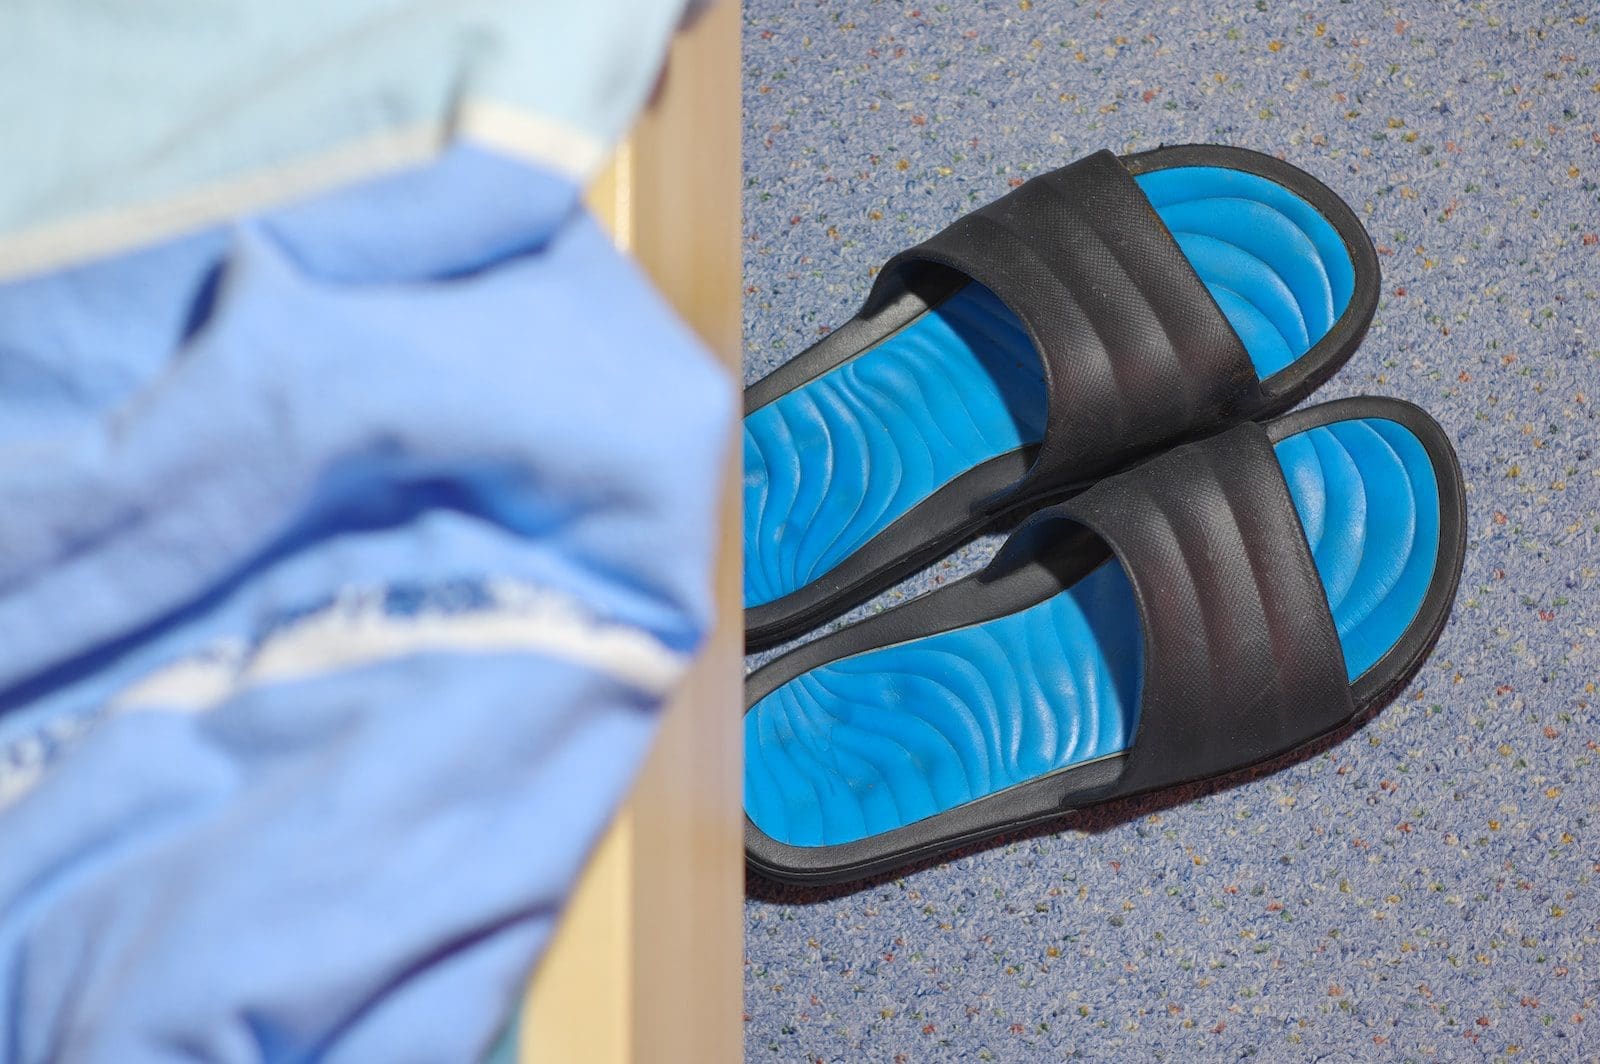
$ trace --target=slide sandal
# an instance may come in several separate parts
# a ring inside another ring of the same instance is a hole
[[[1061,498],[1165,445],[1293,408],[1350,357],[1375,311],[1379,279],[1374,247],[1352,210],[1324,185],[1287,163],[1244,149],[1201,145],[1162,148],[1120,159],[1106,151],[1037,177],[888,262],[856,317],[746,390],[743,463],[746,648],[757,649],[792,637],[873,595],[1009,514]]]
[[[1448,618],[1464,557],[1464,493],[1455,453],[1442,429],[1420,409],[1398,400],[1355,397],[1299,411],[1265,424],[1247,423],[1159,455],[1034,516],[1016,530],[987,569],[803,646],[754,671],[746,682],[745,749],[746,850],[750,866],[775,880],[818,883],[855,879],[1091,804],[1241,770],[1313,741],[1394,698],[1422,665]]]

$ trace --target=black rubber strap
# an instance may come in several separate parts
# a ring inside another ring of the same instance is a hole
[[[902,286],[948,288],[952,271],[985,285],[1019,317],[1041,355],[1050,393],[1046,434],[1032,468],[1013,490],[1024,494],[1079,483],[1122,465],[1158,445],[1234,417],[1259,395],[1259,379],[1241,342],[1131,175],[1114,155],[1103,150],[1063,168],[1036,177],[999,199],[966,215],[930,239],[893,257],[880,273],[862,313],[869,316]]]
[[[1280,754],[1336,728],[1355,714],[1341,647],[1318,573],[1267,434],[1259,424],[1247,423],[1219,435],[1177,448],[1097,485],[1056,509],[1103,537],[1129,574],[1143,624],[1145,647],[1139,721],[1124,770],[1108,796],[1141,792],[1232,771]]]

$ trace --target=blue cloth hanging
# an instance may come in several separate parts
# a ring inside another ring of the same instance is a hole
[[[732,414],[730,387],[696,342],[584,212],[571,179],[492,151],[458,145],[435,162],[109,259],[0,287],[0,966],[0,1062],[466,1061],[482,1056],[503,1024],[581,866],[641,760],[661,703],[705,631],[718,464]]]

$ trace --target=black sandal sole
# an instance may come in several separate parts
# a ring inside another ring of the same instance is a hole
[[[1025,512],[1069,498],[1103,475],[1019,498],[1005,492],[1033,466],[1037,445],[1002,454],[976,466],[940,487],[823,575],[785,596],[744,610],[746,653],[784,643],[878,594],[967,541]],[[1214,145],[1185,145],[1160,148],[1122,158],[1123,164],[1134,176],[1175,167],[1212,167],[1237,170],[1266,178],[1303,198],[1333,226],[1351,257],[1356,285],[1348,305],[1327,333],[1293,363],[1262,381],[1260,407],[1246,412],[1249,419],[1262,420],[1284,413],[1308,397],[1350,359],[1367,331],[1378,302],[1380,271],[1373,243],[1350,206],[1316,178],[1276,158],[1245,149]],[[955,292],[903,291],[869,321],[858,316],[745,390],[746,416],[865,352],[912,323]],[[1169,446],[1228,427],[1219,423],[1168,441]]]

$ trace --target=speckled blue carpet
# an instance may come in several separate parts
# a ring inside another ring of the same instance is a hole
[[[1193,0],[1146,4],[745,0],[746,336],[750,380],[795,354],[857,309],[876,265],[1022,178],[1105,146],[1123,153],[1175,142],[1216,141],[1274,152],[1318,175],[1357,208],[1382,253],[1383,299],[1365,345],[1320,397],[1373,393],[1408,397],[1430,410],[1456,438],[1469,488],[1468,560],[1454,617],[1433,658],[1398,702],[1344,741],[1228,790],[1157,795],[849,892],[783,890],[752,881],[747,916],[747,1056],[754,1061],[1302,1060],[1600,1059],[1600,460],[1600,124],[1600,13],[1581,3],[1316,4],[1259,0],[1233,15]],[[957,576],[989,556],[992,540],[965,550],[864,608],[874,611]]]

